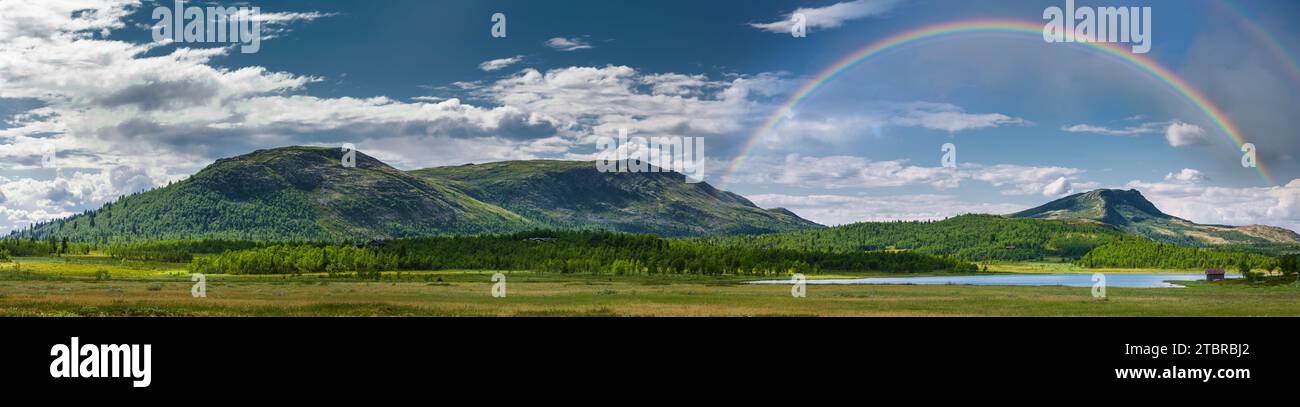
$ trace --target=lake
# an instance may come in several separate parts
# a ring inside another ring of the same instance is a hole
[[[1013,286],[1060,286],[1089,287],[1093,285],[1092,274],[1072,273],[1061,274],[1010,274],[947,276],[882,277],[851,279],[837,279],[807,280],[806,284],[909,284],[932,285],[990,285]],[[1153,288],[1177,288],[1184,287],[1168,281],[1197,281],[1206,279],[1203,274],[1122,273],[1105,274],[1106,287]],[[792,280],[775,280],[753,281],[752,284],[791,284]],[[1240,275],[1229,275],[1228,278],[1238,278]]]

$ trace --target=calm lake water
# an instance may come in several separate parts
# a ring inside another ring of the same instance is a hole
[[[884,277],[876,278],[807,280],[806,284],[909,284],[932,285],[991,285],[1014,286],[1062,286],[1089,287],[1093,285],[1092,274],[1069,273],[1071,274],[1013,274],[950,276]],[[1111,287],[1152,288],[1174,288],[1183,286],[1169,282],[1205,280],[1204,274],[1115,273],[1105,274],[1106,286]],[[791,284],[792,280],[767,280],[750,282],[756,284]],[[1229,275],[1228,278],[1238,278],[1240,275]]]

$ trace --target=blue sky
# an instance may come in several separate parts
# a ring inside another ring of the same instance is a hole
[[[1040,22],[1044,7],[1065,7],[1063,1],[859,0],[791,2],[787,1],[555,1],[259,1],[224,4],[261,6],[264,40],[258,53],[245,54],[225,43],[153,43],[151,11],[172,2],[65,0],[42,2],[0,0],[0,200],[0,230],[96,208],[118,196],[183,178],[221,157],[277,146],[355,144],[363,151],[404,169],[525,158],[591,159],[597,135],[614,135],[621,126],[637,134],[705,137],[708,182],[719,185],[726,166],[762,120],[811,76],[851,52],[888,36],[937,23],[988,17]],[[896,219],[934,219],[969,212],[1008,213],[1089,188],[1138,188],[1165,211],[1202,223],[1271,224],[1300,230],[1300,144],[1293,122],[1300,114],[1300,86],[1291,55],[1274,54],[1272,47],[1300,50],[1300,4],[1288,1],[1080,1],[1079,6],[1152,6],[1152,58],[1184,79],[1222,110],[1258,148],[1277,185],[1242,167],[1236,146],[1188,101],[1136,68],[1072,44],[1049,44],[1031,35],[973,34],[911,44],[858,64],[809,97],[765,137],[726,186],[765,207],[783,206],[823,224]],[[799,39],[773,27],[796,11],[808,16],[809,36]],[[944,142],[958,147],[958,168],[939,167]],[[491,37],[493,13],[506,14],[506,38]],[[40,167],[42,147],[58,150],[56,167]]]

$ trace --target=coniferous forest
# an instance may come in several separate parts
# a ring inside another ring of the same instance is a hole
[[[1136,267],[1178,269],[1215,268],[1235,269],[1244,263],[1255,269],[1273,269],[1279,265],[1276,258],[1259,254],[1226,251],[1206,248],[1179,246],[1166,243],[1160,243],[1136,237],[1126,237],[1101,246],[1089,252],[1077,262],[1080,266],[1094,268],[1132,268]]]
[[[1101,224],[1064,220],[1016,219],[993,215],[965,215],[938,221],[864,222],[830,228],[754,236],[712,236],[698,239],[704,242],[732,247],[777,248],[805,251],[822,251],[845,252],[889,249],[910,250],[941,256],[953,256],[973,261],[994,260],[1038,260],[1053,257],[1077,259],[1090,251],[1123,235],[1113,228]]]

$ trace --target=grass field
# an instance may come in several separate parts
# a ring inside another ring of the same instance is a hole
[[[125,262],[92,256],[76,258],[18,258],[19,272],[13,263],[0,263],[0,316],[676,316],[1195,316],[1300,316],[1300,288],[1292,284],[1264,285],[1242,281],[1188,283],[1188,288],[1170,289],[1108,288],[1106,301],[1093,300],[1089,287],[1023,287],[928,285],[808,285],[806,298],[792,298],[789,285],[745,285],[748,278],[700,276],[609,276],[508,272],[506,298],[492,297],[491,271],[458,271],[386,273],[382,281],[361,281],[316,275],[292,276],[207,276],[207,298],[192,298],[190,277],[181,264]],[[1060,265],[1025,263],[994,265],[992,272],[1093,272]],[[808,278],[862,277],[881,274],[864,273],[847,275],[821,275]]]

